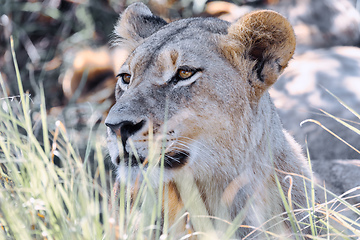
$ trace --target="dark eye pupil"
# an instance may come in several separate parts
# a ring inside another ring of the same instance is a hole
[[[131,76],[128,74],[125,74],[123,77],[123,81],[128,84],[129,82],[130,84],[130,80]]]

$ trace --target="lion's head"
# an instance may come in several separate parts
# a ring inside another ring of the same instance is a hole
[[[259,11],[248,14],[233,24],[214,18],[191,18],[168,23],[156,16],[142,3],[135,3],[127,8],[121,16],[115,31],[119,38],[118,44],[131,52],[119,72],[119,78],[116,88],[116,102],[105,121],[108,128],[108,146],[112,162],[119,166],[119,171],[129,165],[136,171],[149,155],[160,158],[164,148],[164,166],[167,179],[182,173],[182,169],[188,169],[196,176],[236,171],[231,169],[224,170],[229,161],[239,161],[234,156],[239,153],[244,154],[250,151],[255,151],[268,125],[274,118],[273,108],[266,90],[274,83],[294,53],[295,39],[291,26],[282,16],[272,11]]]

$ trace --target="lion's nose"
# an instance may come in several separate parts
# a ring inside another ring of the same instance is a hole
[[[114,123],[105,122],[105,125],[108,127],[118,135],[120,135],[122,140],[123,145],[125,146],[125,144],[128,138],[133,135],[140,130],[143,126],[145,121],[143,120],[137,123],[134,123],[130,121],[124,121],[119,123],[113,124]]]

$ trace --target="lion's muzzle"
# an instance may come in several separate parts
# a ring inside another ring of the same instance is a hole
[[[114,124],[107,122],[104,124],[108,127],[114,132],[116,133],[116,135],[121,137],[122,143],[124,147],[129,137],[133,135],[141,129],[144,125],[145,121],[143,119],[141,122],[135,123],[128,121],[124,121],[117,124]]]
[[[124,155],[123,157],[127,159],[131,162],[131,165],[136,165],[137,163],[136,159],[132,156],[130,160],[129,158],[129,154],[127,150],[126,149],[126,145],[129,138],[141,130],[145,124],[145,120],[142,120],[137,123],[136,123],[129,121],[121,121],[117,123],[114,123],[107,119],[105,122],[105,124],[109,129],[110,134],[108,135],[112,135],[114,139],[121,138],[122,146]],[[120,162],[120,158],[118,155],[115,160],[114,158],[113,161],[114,163],[119,164]]]
[[[147,156],[137,152],[139,159],[135,158],[134,154],[130,154],[131,148],[129,145],[129,138],[135,139],[135,145],[139,145],[139,140],[137,135],[145,135],[141,133],[146,127],[146,120],[142,120],[136,123],[131,121],[126,120],[117,122],[110,120],[112,118],[108,118],[105,120],[105,124],[108,128],[108,145],[112,161],[114,164],[119,165],[122,158],[124,160],[125,166],[136,166],[139,164],[144,164],[146,157]],[[186,164],[190,155],[189,150],[185,147],[177,146],[179,147],[172,147],[169,149],[164,150],[166,151],[163,156],[164,158],[164,167],[167,169],[175,169],[180,168]],[[161,142],[165,140],[169,145],[174,145],[167,140],[162,138]],[[118,139],[121,139],[121,144],[118,143]],[[160,152],[159,159],[161,159],[161,154]],[[146,142],[142,137],[142,141]]]

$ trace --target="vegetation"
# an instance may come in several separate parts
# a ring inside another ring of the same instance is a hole
[[[102,3],[95,1],[88,1],[84,4],[76,4],[76,1],[64,1],[64,14],[54,8],[43,8],[42,4],[37,2],[6,1],[1,6],[0,12],[3,29],[6,33],[6,16],[13,15],[14,39],[5,33],[2,37],[0,51],[4,55],[2,68],[0,78],[0,239],[175,239],[173,233],[174,227],[169,225],[167,212],[165,208],[163,225],[159,220],[162,216],[162,202],[167,202],[162,193],[168,191],[160,185],[156,192],[146,180],[138,186],[139,192],[130,202],[130,189],[124,185],[119,186],[113,182],[113,174],[106,163],[105,141],[97,132],[96,122],[89,122],[85,138],[80,139],[85,143],[85,150],[79,149],[75,134],[60,120],[55,120],[48,113],[50,108],[64,103],[63,97],[58,88],[51,87],[57,80],[62,68],[61,62],[66,62],[65,53],[82,44],[103,44],[108,41],[107,37],[111,30],[106,29],[96,19],[97,14],[108,16],[107,21],[115,22],[116,16],[114,9],[124,7],[128,2],[117,3],[109,0],[109,8],[103,6],[99,9],[109,12],[96,13],[97,5]],[[339,203],[344,204],[353,213],[360,216],[359,209],[345,201],[343,196],[336,196],[324,189],[325,193],[334,198],[326,204],[318,205],[312,202],[302,210],[309,212],[313,234],[310,238],[317,239],[333,239],[337,236],[347,239],[358,239],[360,235],[360,224],[346,217],[338,207]],[[181,239],[186,239],[193,235],[197,235],[206,239],[217,238],[212,229],[212,223],[223,220],[214,219],[210,216],[197,216],[184,211],[178,222],[188,219],[193,223],[200,221],[208,227],[206,232],[193,232],[190,227]],[[253,228],[241,225],[241,214],[230,225],[223,238],[230,240],[238,227]],[[293,218],[292,202],[285,197],[288,193],[281,192],[288,211],[287,214],[295,230],[301,225]],[[29,19],[33,13],[40,14],[33,17],[40,21],[38,17],[45,17],[50,25],[43,29],[30,21],[24,24],[24,20]],[[323,224],[322,235],[316,236],[317,223]],[[248,238],[255,236],[256,230],[265,231],[265,229],[255,229]],[[182,15],[189,14],[184,4]],[[50,47],[45,49],[42,45],[46,40]],[[104,127],[99,126],[99,132],[105,132]],[[267,232],[269,239],[277,237]],[[155,162],[153,167],[163,163],[150,160]],[[200,210],[201,204],[192,207]],[[296,239],[305,239],[300,234]],[[180,5],[189,1],[180,1]],[[9,96],[9,92],[18,92]],[[27,53],[31,58],[24,58]],[[53,31],[52,35],[45,32]],[[316,213],[320,218],[315,217]]]
[[[130,189],[124,186],[113,186],[111,172],[106,171],[104,163],[104,155],[101,143],[89,140],[87,147],[95,152],[95,160],[91,165],[87,158],[82,159],[76,149],[68,135],[68,131],[61,122],[57,120],[55,131],[49,131],[46,111],[44,91],[41,87],[41,103],[39,107],[40,111],[43,139],[41,144],[33,134],[35,126],[30,119],[30,114],[33,110],[33,105],[29,94],[24,93],[14,51],[12,51],[20,94],[16,97],[7,97],[2,78],[0,81],[4,97],[0,99],[1,108],[0,113],[2,121],[0,125],[0,175],[1,179],[0,198],[0,238],[5,239],[148,239],[152,237],[158,239],[174,239],[172,233],[172,227],[168,225],[166,208],[164,225],[160,225],[160,221],[162,209],[162,185],[156,192],[146,180],[146,172],[144,182],[139,186],[139,190],[133,201],[130,201]],[[360,224],[341,214],[343,210],[337,211],[339,202],[343,204],[356,214],[360,216],[360,210],[346,202],[341,196],[334,196],[335,198],[326,204],[318,205],[311,201],[304,211],[308,210],[315,239],[327,239],[339,236],[348,239],[360,237],[359,229]],[[192,232],[189,227],[189,235],[184,235],[182,239],[186,239],[192,235],[216,238],[212,230],[211,216],[194,216],[185,211],[179,222],[190,217],[192,224],[197,221],[206,222],[209,232]],[[286,193],[280,191],[287,209],[289,218],[295,230],[301,225],[292,216],[297,213],[292,210],[292,203],[287,201],[285,197]],[[225,234],[225,239],[230,239],[238,227],[244,227],[251,228],[251,226],[241,226],[241,213],[229,226],[228,230]],[[324,224],[323,235],[316,236],[317,221]],[[276,238],[272,233],[268,232],[269,239]],[[201,204],[193,209],[202,209]],[[314,217],[314,213],[318,214],[321,218]],[[302,239],[305,237],[300,235],[296,239]],[[54,159],[59,158],[56,165]],[[47,140],[52,139],[52,145]],[[222,221],[220,218],[213,221]],[[164,202],[168,201],[165,197]]]

